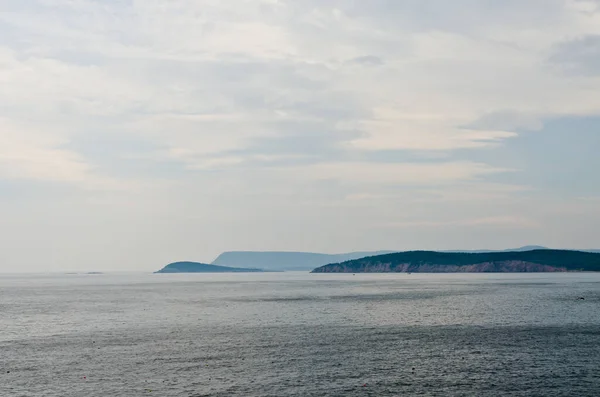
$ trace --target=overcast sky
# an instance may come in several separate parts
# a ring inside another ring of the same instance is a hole
[[[155,270],[174,260],[210,261],[224,250],[290,250],[328,252],[381,249],[433,249],[506,248],[529,244],[575,248],[600,248],[600,0],[3,0],[0,5],[0,271]]]

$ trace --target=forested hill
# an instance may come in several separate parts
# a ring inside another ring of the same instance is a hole
[[[557,250],[543,249],[530,251],[514,252],[458,253],[427,251],[409,251],[369,257],[339,263],[329,264],[315,269],[312,273],[356,273],[367,272],[371,273],[386,272],[440,273],[463,272],[556,272],[579,271],[600,271],[600,253],[596,253],[567,250]]]

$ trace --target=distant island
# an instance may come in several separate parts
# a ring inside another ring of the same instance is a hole
[[[406,252],[388,251],[362,251],[338,254],[331,254],[308,252],[262,251],[231,251],[222,253],[210,264],[191,262],[176,262],[166,266],[156,273],[199,273],[222,272],[297,271],[310,271],[314,269],[324,267],[326,271],[331,271],[332,267],[325,267],[330,264],[344,264],[361,260],[375,258],[384,256],[406,254]],[[463,250],[441,251],[428,251],[437,253],[462,255],[473,254],[518,253],[544,250],[545,251],[568,251],[566,250],[553,250],[537,245],[528,245],[523,247],[504,250]],[[475,271],[465,268],[459,271]],[[452,271],[449,267],[443,271]],[[414,251],[418,252],[428,252],[426,251]],[[389,270],[393,271],[403,271],[401,270]]]
[[[155,273],[238,273],[257,272],[261,272],[264,270],[251,268],[239,268],[220,266],[195,262],[187,262],[179,262],[171,263]]]
[[[539,249],[526,251],[469,253],[463,252],[409,251],[376,256],[325,265],[314,269],[312,273],[377,273],[396,272],[419,273],[464,273],[469,272],[480,273],[503,272],[558,272],[581,271],[600,271],[600,253],[566,250]]]
[[[232,251],[221,253],[212,263],[213,265],[239,267],[244,268],[248,267],[253,268],[259,268],[272,271],[309,271],[317,267],[336,262],[340,262],[372,256],[396,252],[391,251],[357,252],[338,254],[329,254],[305,252],[286,252],[268,251],[264,252],[254,251]]]

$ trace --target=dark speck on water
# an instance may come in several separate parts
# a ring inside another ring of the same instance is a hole
[[[0,366],[9,374],[0,381],[0,396],[45,396],[50,397],[115,396],[133,397],[143,395],[194,397],[217,397],[418,396],[600,396],[600,316],[596,315],[600,296],[600,274],[414,274],[409,278],[402,274],[355,274],[257,273],[249,274],[209,274],[61,276],[6,276],[0,279]]]

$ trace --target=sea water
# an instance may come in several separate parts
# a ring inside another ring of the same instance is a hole
[[[259,274],[140,274],[0,276],[0,396],[266,396],[600,396],[600,274],[356,274],[263,273]]]

